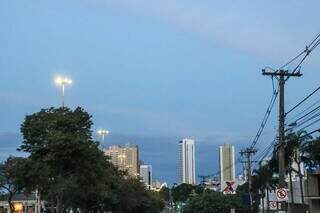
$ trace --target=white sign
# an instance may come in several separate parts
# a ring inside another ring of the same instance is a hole
[[[284,188],[278,188],[277,190],[276,188],[276,193],[278,201],[284,201],[288,200],[288,194],[286,189]]]

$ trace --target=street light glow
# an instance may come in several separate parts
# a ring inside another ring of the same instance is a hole
[[[96,132],[100,135],[103,136],[104,135],[108,135],[109,133],[109,131],[104,129],[100,129]]]
[[[105,136],[107,136],[110,132],[108,130],[104,129],[100,129],[97,131],[98,135],[100,135],[102,138],[102,142],[104,145],[105,140]]]
[[[63,77],[59,76],[55,79],[55,83],[59,85],[68,85],[72,83],[72,79],[71,79],[67,77]]]
[[[72,83],[72,79],[71,78],[58,76],[58,77],[55,78],[55,83],[61,87],[61,95],[62,103],[62,107],[64,107],[64,99],[65,93],[64,95],[65,91],[65,86],[70,85]]]

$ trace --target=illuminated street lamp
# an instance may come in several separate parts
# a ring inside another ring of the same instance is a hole
[[[71,79],[67,77],[62,77],[60,76],[55,79],[55,83],[60,86],[61,86],[62,106],[63,108],[65,104],[64,102],[65,90],[65,86],[69,85],[73,82],[72,81]]]
[[[108,130],[103,129],[99,129],[97,132],[99,136],[100,135],[102,138],[102,143],[104,143],[105,137],[106,136],[110,133]]]

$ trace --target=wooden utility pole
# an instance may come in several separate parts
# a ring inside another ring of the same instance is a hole
[[[279,83],[279,148],[278,152],[279,166],[279,188],[284,188],[286,187],[285,178],[285,147],[286,143],[285,138],[285,102],[284,95],[285,87],[285,83],[289,78],[290,77],[299,77],[303,75],[299,72],[294,73],[290,73],[286,70],[282,70],[271,72],[267,72],[263,69],[261,74],[276,77]]]
[[[250,204],[250,209],[253,210],[253,205],[252,192],[252,163],[251,156],[256,153],[257,150],[251,147],[240,151],[241,156],[244,156],[246,160],[242,162],[246,164],[245,165],[247,172],[248,184],[249,188]]]

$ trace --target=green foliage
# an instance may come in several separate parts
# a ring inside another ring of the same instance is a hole
[[[170,200],[170,189],[167,187],[162,187],[159,192],[159,196],[162,197],[160,198],[167,202],[171,201]]]
[[[320,137],[317,138],[311,141],[306,145],[305,144],[304,150],[305,148],[305,153],[302,157],[302,160],[308,165],[306,166],[313,167],[317,165],[320,165]]]
[[[187,200],[194,189],[194,186],[190,184],[183,183],[177,186],[172,188],[172,193],[173,201],[175,202],[179,201],[184,202]]]
[[[58,213],[62,212],[67,208],[80,208],[83,212],[94,211],[135,212],[157,212],[163,208],[163,203],[161,199],[155,195],[147,191],[144,186],[138,179],[132,178],[128,178],[123,172],[119,172],[109,161],[102,151],[98,147],[98,143],[92,140],[91,126],[92,126],[91,116],[80,107],[74,110],[65,107],[57,109],[55,108],[44,109],[34,114],[26,116],[25,120],[21,126],[21,131],[23,135],[23,142],[19,149],[30,154],[24,166],[25,175],[24,184],[28,191],[32,191],[38,189],[42,198],[49,202],[55,208]]]
[[[191,197],[188,201],[186,205],[183,209],[183,213],[195,213],[193,212],[202,213],[230,213],[230,212],[232,208],[236,209],[236,212],[246,212],[244,207],[241,203],[240,198],[235,195],[223,195],[222,193],[211,191],[205,191],[204,193]]]
[[[13,211],[13,208],[12,199],[15,194],[22,191],[24,187],[24,179],[25,169],[24,171],[26,159],[21,157],[14,157],[10,156],[5,162],[0,164],[0,192],[5,196],[6,196],[11,211]]]

